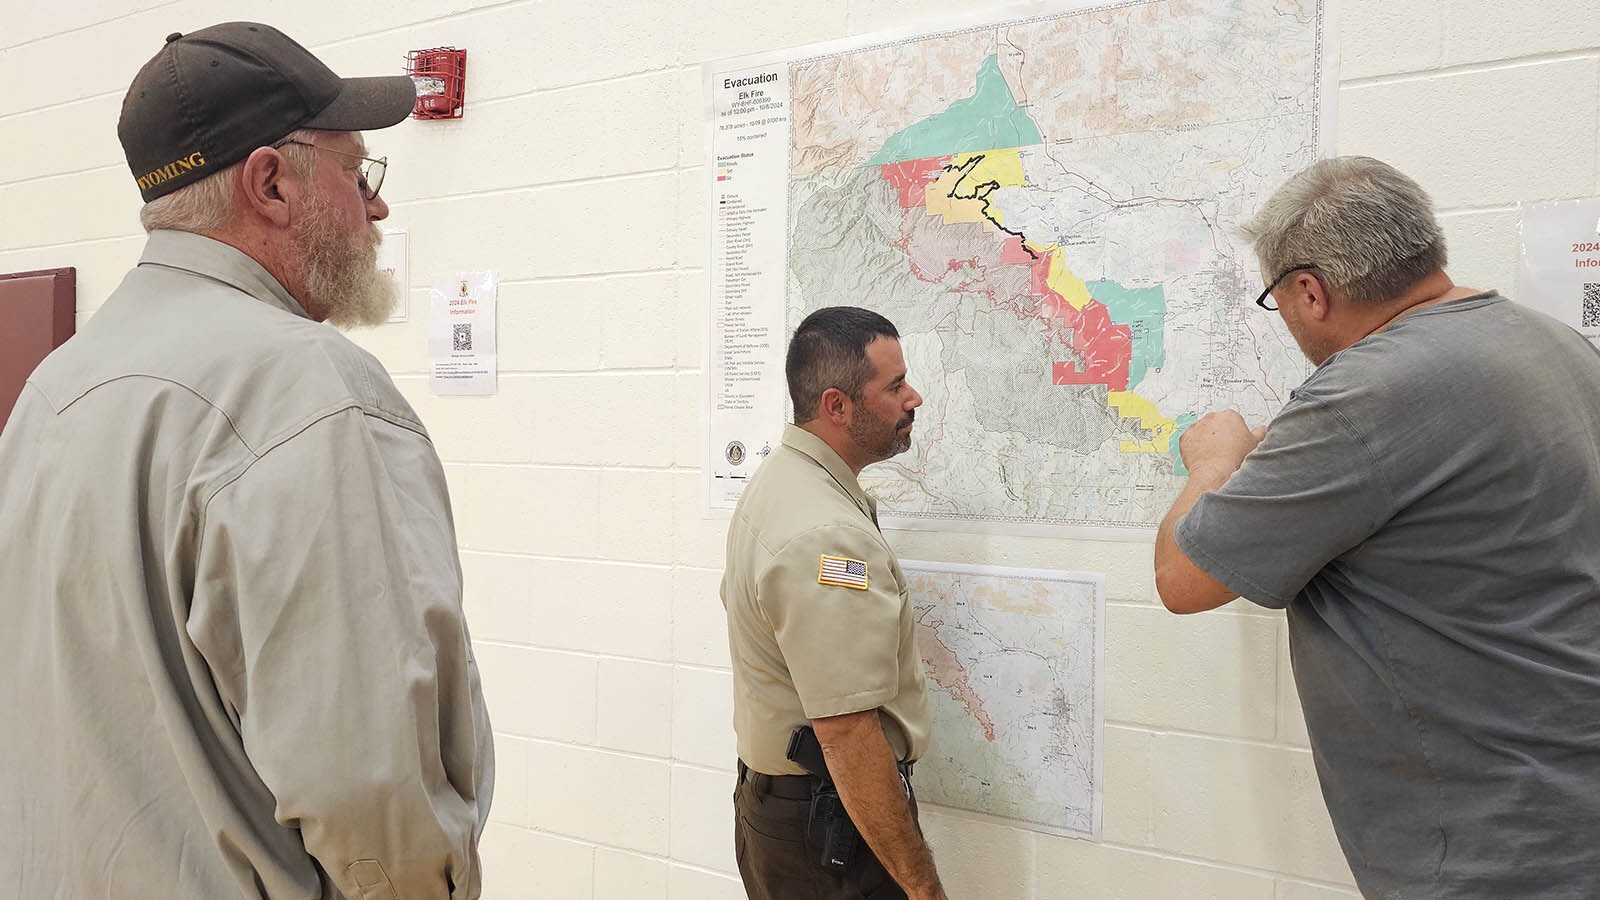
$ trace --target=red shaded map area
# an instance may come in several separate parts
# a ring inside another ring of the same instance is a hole
[[[926,664],[929,675],[936,684],[948,692],[979,724],[987,741],[993,743],[996,737],[994,723],[969,680],[969,674],[954,651],[939,638],[937,628],[940,622],[919,621],[917,627],[917,643]]]
[[[926,203],[926,188],[939,178],[952,161],[952,156],[945,156],[880,165],[882,177],[898,190],[900,206],[905,209],[922,208]]]
[[[1131,326],[1114,322],[1106,305],[1091,298],[1080,311],[1048,285],[1052,258],[1063,250],[1035,251],[1025,246],[1021,235],[1005,230],[996,221],[951,223],[926,210],[927,188],[945,174],[954,157],[942,156],[880,165],[880,176],[894,188],[905,217],[901,238],[894,246],[906,253],[913,277],[957,290],[985,294],[993,304],[1010,309],[1021,318],[1042,320],[1044,335],[1055,344],[1070,347],[1075,359],[1053,362],[1051,377],[1054,385],[1104,385],[1111,391],[1127,391],[1133,354]]]
[[[1029,255],[1019,237],[1006,240],[1002,250],[1002,262],[1029,265],[1032,271],[1031,288],[1040,301],[1040,314],[1056,323],[1058,329],[1070,329],[1072,336],[1070,345],[1084,363],[1081,371],[1075,361],[1054,362],[1053,384],[1106,384],[1111,391],[1127,391],[1132,353],[1132,334],[1129,325],[1113,323],[1106,305],[1091,299],[1080,311],[1048,285],[1051,254]]]

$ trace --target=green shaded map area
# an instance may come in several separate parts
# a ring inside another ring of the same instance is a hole
[[[952,103],[945,112],[917,123],[893,135],[868,163],[875,165],[995,149],[1028,146],[1043,143],[1043,138],[1037,126],[1016,101],[999,68],[998,57],[991,54],[979,68],[976,92],[972,97]]]
[[[1188,413],[1179,416],[1176,421],[1177,427],[1171,442],[1171,452],[1175,474],[1185,477],[1189,474],[1180,452],[1180,442],[1184,432],[1200,418],[1197,414]]]
[[[1144,288],[1129,288],[1110,280],[1087,282],[1087,287],[1092,297],[1107,307],[1112,321],[1130,326],[1132,342],[1132,353],[1127,384],[1132,391],[1143,379],[1148,370],[1162,366],[1165,360],[1163,324],[1167,309],[1164,287],[1160,285]]]

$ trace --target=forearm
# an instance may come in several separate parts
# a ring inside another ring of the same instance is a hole
[[[939,881],[932,855],[914,821],[892,749],[882,731],[876,709],[814,721],[828,767],[842,801],[858,831],[889,874],[913,900],[943,900],[946,896]]]
[[[1212,466],[1191,471],[1187,483],[1158,527],[1154,551],[1154,564],[1157,590],[1163,603],[1173,612],[1190,613],[1212,609],[1234,599],[1238,595],[1198,567],[1178,546],[1176,536],[1177,525],[1192,509],[1204,494],[1222,487],[1235,470],[1222,467]]]
[[[1193,507],[1205,493],[1219,489],[1233,472],[1223,470],[1219,467],[1211,467],[1198,471],[1191,471],[1184,487],[1159,525],[1155,546],[1155,564],[1158,572],[1165,562],[1170,562],[1174,554],[1181,555],[1181,551],[1177,546],[1175,533],[1177,524]]]

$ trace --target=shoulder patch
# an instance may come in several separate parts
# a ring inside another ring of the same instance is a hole
[[[818,583],[864,590],[868,588],[869,578],[867,562],[846,557],[825,555],[820,556]]]

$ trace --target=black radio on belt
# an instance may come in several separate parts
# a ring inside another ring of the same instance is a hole
[[[788,759],[800,765],[816,779],[812,794],[806,841],[813,849],[820,849],[820,865],[825,869],[841,870],[849,866],[860,844],[860,837],[843,804],[829,774],[823,752],[811,726],[807,725],[798,728],[792,733],[786,755]]]

